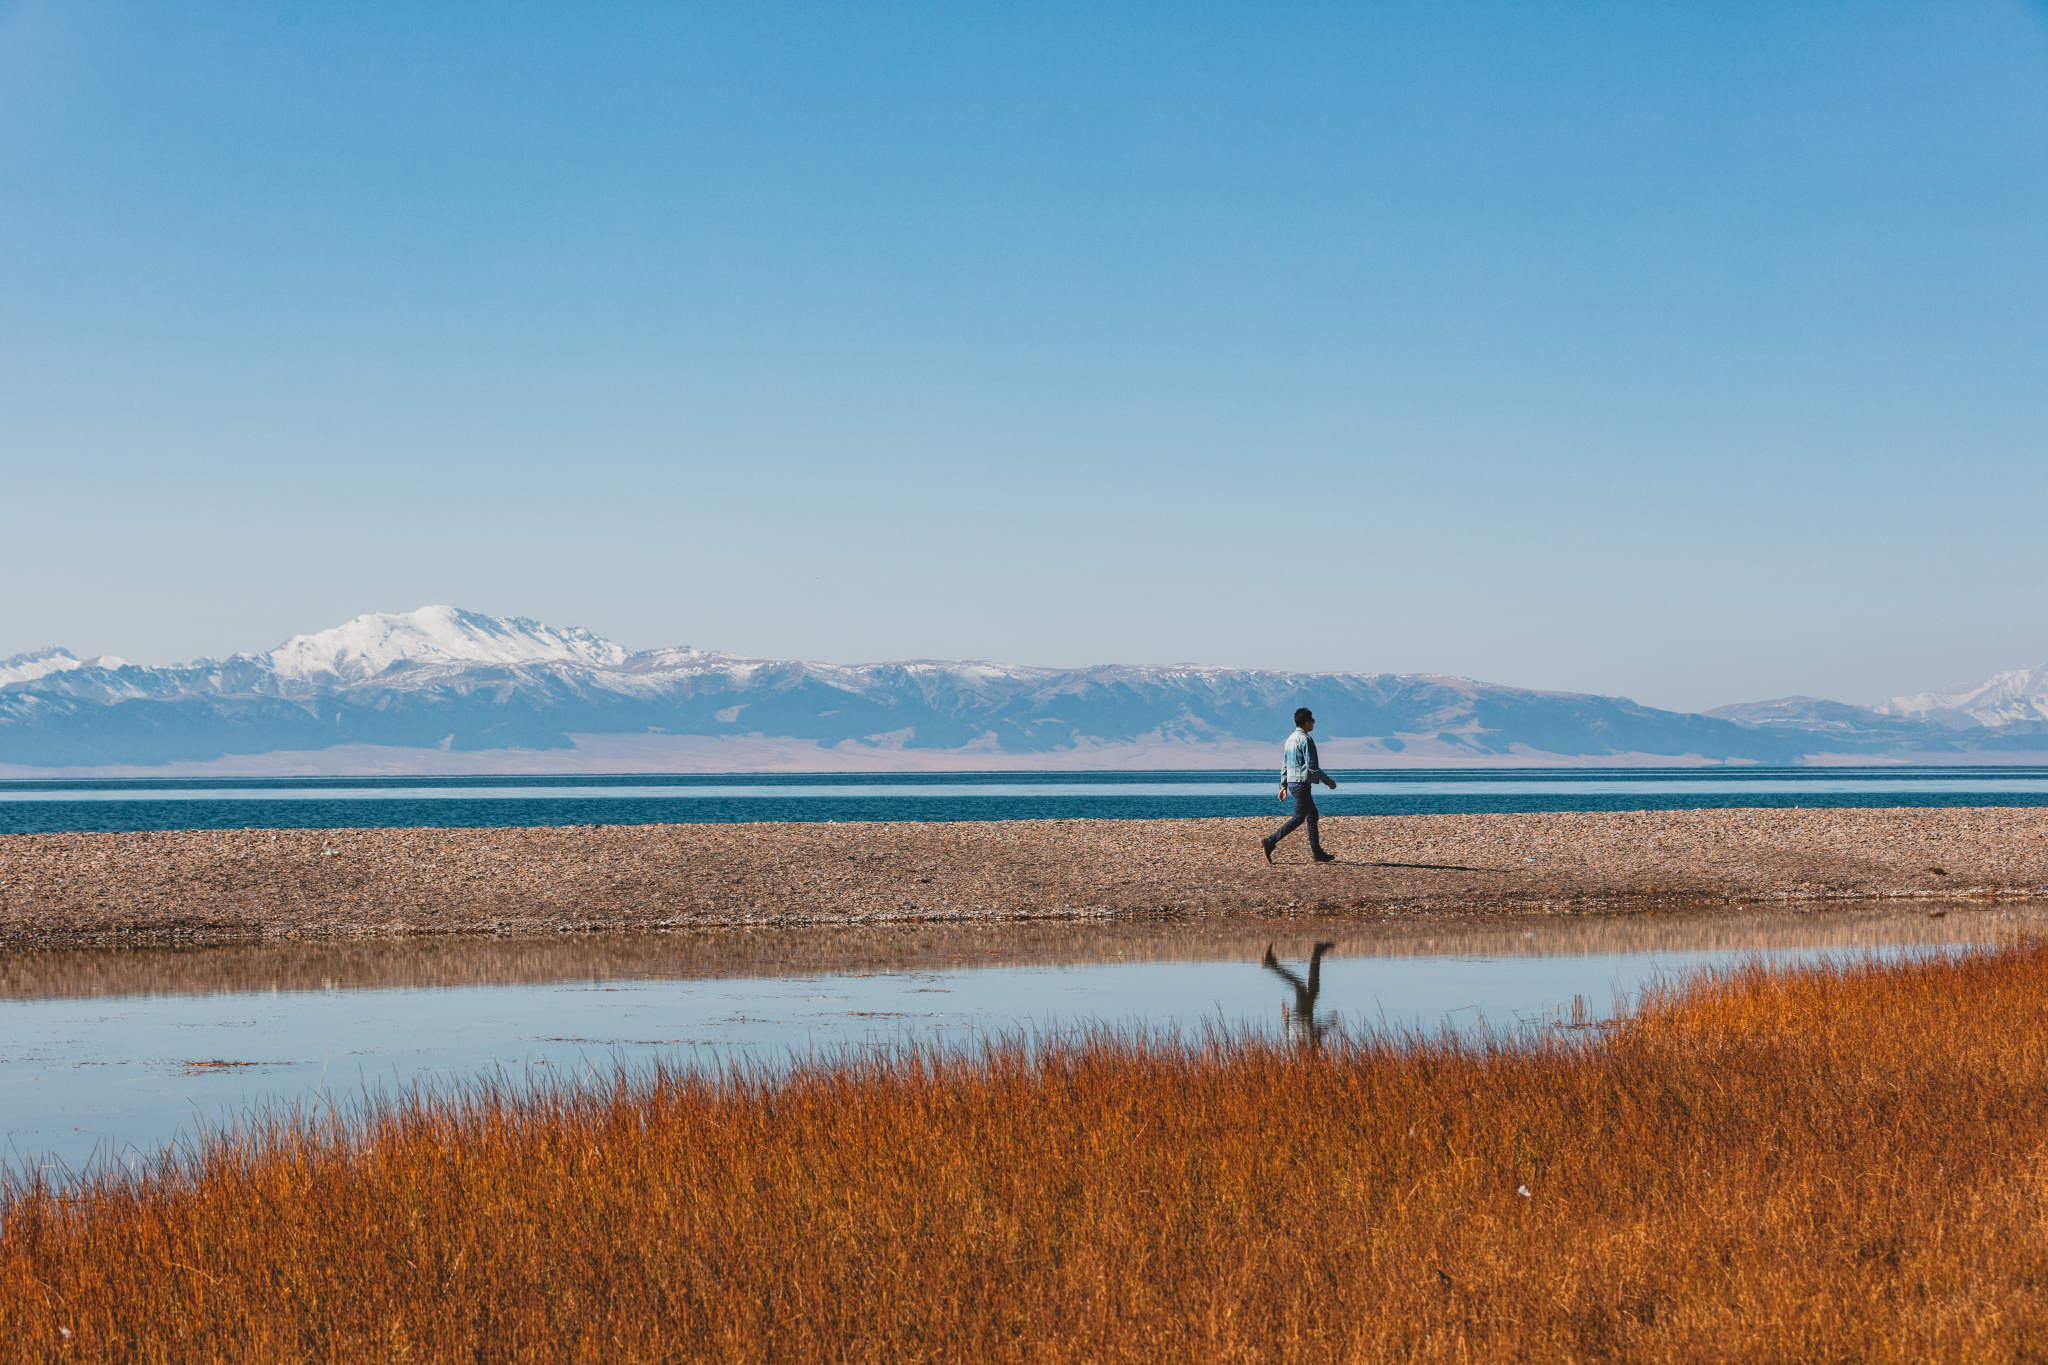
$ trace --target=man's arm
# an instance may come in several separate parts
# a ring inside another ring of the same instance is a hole
[[[1318,752],[1312,736],[1307,738],[1307,751],[1308,779],[1311,783],[1320,782],[1334,790],[1338,784],[1320,770]]]

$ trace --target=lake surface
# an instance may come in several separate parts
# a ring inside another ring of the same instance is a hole
[[[243,828],[465,827],[773,821],[880,821],[1267,816],[1275,811],[1273,771],[1090,773],[683,775],[240,779],[0,780],[0,833]],[[2003,806],[2048,804],[2048,768],[1981,767],[1841,770],[1732,768],[1335,771],[1340,788],[1317,795],[1326,815],[1376,815],[1774,807]]]
[[[11,953],[0,962],[0,1155],[16,1167],[147,1160],[175,1141],[264,1105],[458,1084],[472,1078],[585,1080],[654,1060],[694,1067],[744,1060],[769,1066],[849,1047],[960,1046],[1019,1031],[1041,1037],[1100,1024],[1189,1033],[1214,1024],[1301,1037],[1304,1018],[1321,1028],[1532,1032],[1583,1010],[1609,1016],[1652,983],[1760,957],[1781,962],[1967,950],[2048,922],[2048,905],[1946,910],[1888,904],[1833,909],[1564,919],[1365,922],[1350,919],[1209,917],[1203,919],[583,935],[573,941],[468,939]],[[1330,944],[1311,971],[1315,943]]]

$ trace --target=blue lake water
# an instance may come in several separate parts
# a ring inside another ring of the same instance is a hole
[[[234,779],[0,780],[0,833],[238,828],[443,827],[772,821],[907,821],[1090,818],[1113,819],[1271,815],[1276,810],[1274,773],[1268,771],[1039,773],[686,775]],[[1773,807],[1994,806],[2048,805],[2048,768],[1961,767],[1897,769],[1582,769],[1338,771],[1339,790],[1319,793],[1318,804],[1327,815],[1375,815]]]
[[[474,940],[26,953],[0,965],[0,1163],[57,1168],[148,1159],[179,1138],[274,1105],[452,1086],[473,1079],[579,1082],[652,1061],[697,1068],[742,1060],[772,1067],[849,1047],[969,1046],[998,1035],[1049,1036],[1100,1024],[1189,1034],[1212,1024],[1302,1040],[1304,1021],[1353,1033],[1387,1029],[1529,1037],[1575,1018],[1611,1015],[1651,984],[1749,960],[1795,962],[1970,950],[2047,921],[2048,907],[2011,906],[1930,915],[1925,907],[1878,905],[1800,914],[1786,911],[1439,923],[1213,917],[1174,922],[597,936],[579,943]],[[1309,966],[1317,942],[1330,945],[1317,970]]]

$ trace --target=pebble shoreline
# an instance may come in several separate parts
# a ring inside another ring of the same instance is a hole
[[[0,949],[98,944],[661,928],[1227,912],[1386,915],[1487,911],[1553,913],[1894,897],[1950,899],[2048,896],[2048,808],[1765,809],[1325,818],[1326,842],[1343,861],[1314,866],[1298,833],[1269,867],[1257,848],[1273,819],[1120,820],[199,831],[0,836]]]

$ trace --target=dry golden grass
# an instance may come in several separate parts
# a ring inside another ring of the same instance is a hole
[[[490,1091],[384,1107],[349,1134],[323,1123],[276,1124],[145,1176],[9,1192],[0,1240],[0,1359],[297,1361],[1010,1360],[2024,1360],[2048,1349],[2048,945],[2018,944],[1980,957],[1907,966],[1745,973],[1661,997],[1620,1027],[1522,1049],[1334,1042],[1318,1056],[1242,1039],[1174,1050],[1106,1036],[1040,1051],[1008,1047],[965,1062],[914,1056],[848,1062],[784,1077],[641,1075],[593,1089],[515,1096]]]

